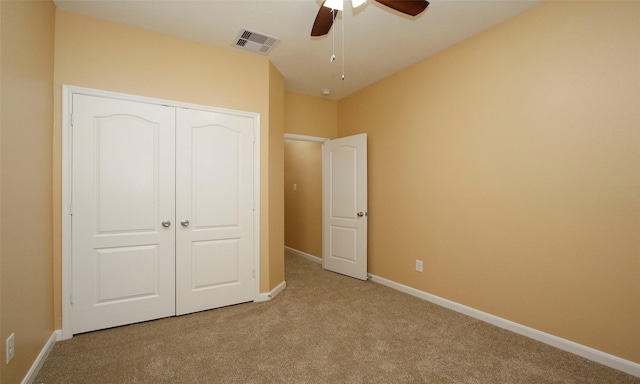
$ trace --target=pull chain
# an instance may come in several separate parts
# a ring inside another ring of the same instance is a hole
[[[342,30],[342,76],[342,80],[345,80],[344,68],[345,68],[344,64],[345,50],[345,42],[344,44],[345,38],[345,28],[344,26],[346,18],[346,12],[343,11]],[[346,7],[342,6],[344,7],[342,8],[346,10]]]
[[[336,60],[335,53],[335,28],[333,28],[332,31],[332,54],[330,58],[330,63],[331,63]],[[332,20],[335,20],[335,9],[332,8],[331,12],[332,14]]]

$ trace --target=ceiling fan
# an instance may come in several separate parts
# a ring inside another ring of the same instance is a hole
[[[322,36],[327,34],[331,28],[334,20],[337,16],[337,12],[342,10],[342,6],[343,0],[325,0],[319,10],[312,28],[311,36]],[[400,12],[412,16],[416,16],[425,10],[428,6],[429,2],[425,0],[374,0],[381,4]],[[354,8],[364,3],[366,0],[351,0]]]

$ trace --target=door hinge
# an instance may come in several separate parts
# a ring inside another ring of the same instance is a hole
[[[73,294],[74,293],[70,292],[70,304],[74,305],[73,304]]]
[[[69,212],[70,210],[70,215],[73,215],[73,203],[70,203]]]
[[[255,280],[256,276],[255,269],[253,269],[253,277]]]
[[[70,125],[73,126],[74,124],[74,115],[72,114],[70,114]]]

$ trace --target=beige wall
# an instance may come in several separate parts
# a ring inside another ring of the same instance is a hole
[[[285,245],[318,257],[322,257],[322,237],[321,196],[322,192],[321,157],[321,144],[305,142],[287,141],[285,145]],[[285,92],[285,132],[295,134],[327,138],[338,138],[338,102],[320,97],[316,97],[289,92]],[[298,192],[293,192],[292,185],[295,181],[299,187]]]
[[[337,107],[338,103],[332,100],[289,92],[285,92],[285,132],[311,136],[330,138],[337,138],[337,132],[338,122],[337,115],[338,109]]]
[[[270,76],[269,101],[269,122],[270,126],[269,147],[269,198],[270,204],[268,217],[269,223],[269,286],[262,291],[271,290],[284,281],[284,180],[284,145],[283,141],[284,131],[284,78],[274,66],[270,63],[269,72]]]
[[[0,212],[1,222],[0,237],[1,325],[0,338],[1,342],[0,371],[2,383],[20,383],[54,330],[52,279],[52,173],[51,162],[52,152],[54,28],[55,7],[51,1],[1,1],[1,73],[0,162]],[[15,358],[7,365],[5,353],[5,340],[12,333],[16,334]]]
[[[285,186],[284,194],[285,198],[285,245],[317,257],[322,257],[322,143],[289,140],[285,140],[284,158]],[[293,184],[297,185],[297,190],[293,191]]]
[[[1,54],[0,143],[0,341],[15,332],[18,354],[8,366],[1,347],[0,381],[6,383],[20,382],[53,330],[61,327],[61,208],[61,84],[69,84],[261,113],[261,291],[267,291],[282,282],[283,152],[282,132],[333,138],[366,131],[369,135],[370,225],[370,272],[639,363],[640,273],[640,204],[639,199],[640,127],[640,55],[637,46],[640,30],[634,16],[640,12],[640,2],[550,2],[339,102],[291,93],[283,94],[283,77],[264,59],[56,10],[51,2],[0,1]],[[425,260],[425,273],[412,271],[416,257]],[[56,24],[54,66],[54,13]]]
[[[125,26],[63,11],[56,10],[54,111],[55,111],[53,168],[54,172],[54,288],[56,328],[61,326],[61,206],[61,88],[63,84],[87,87],[145,96],[261,113],[260,135],[261,167],[261,184],[260,188],[261,204],[261,290],[277,285],[281,281],[271,281],[271,276],[278,280],[279,256],[270,259],[270,243],[278,242],[270,236],[277,236],[278,230],[269,231],[270,226],[279,226],[276,218],[265,221],[270,212],[277,211],[282,205],[282,193],[272,187],[271,175],[278,181],[277,171],[271,171],[270,160],[279,161],[278,148],[271,150],[273,137],[282,138],[282,127],[276,126],[271,131],[270,122],[279,120],[270,116],[270,98],[275,98],[276,91],[269,90],[271,85],[281,87],[273,79],[269,61],[265,58],[226,49],[221,49],[144,30]]]
[[[550,2],[339,101],[339,137],[366,131],[369,135],[369,272],[640,364],[640,356],[640,108],[640,2]],[[424,273],[414,272],[415,259],[424,259]]]

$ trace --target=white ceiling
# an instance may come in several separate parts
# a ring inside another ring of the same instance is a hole
[[[332,89],[330,99],[338,100],[377,81],[540,4],[544,0],[433,0],[426,11],[414,18],[406,16],[371,0],[354,11],[348,5],[335,22],[331,32],[325,37],[310,37],[311,26],[323,0],[54,0],[58,8],[228,49],[239,50],[233,46],[240,30],[244,28],[281,39],[267,56],[285,78],[285,87],[289,91],[317,96],[321,96],[321,89]],[[345,43],[344,68],[345,80],[341,80],[342,68],[342,33],[343,23]],[[330,64],[334,37],[337,60]],[[248,52],[251,56],[261,54]]]

